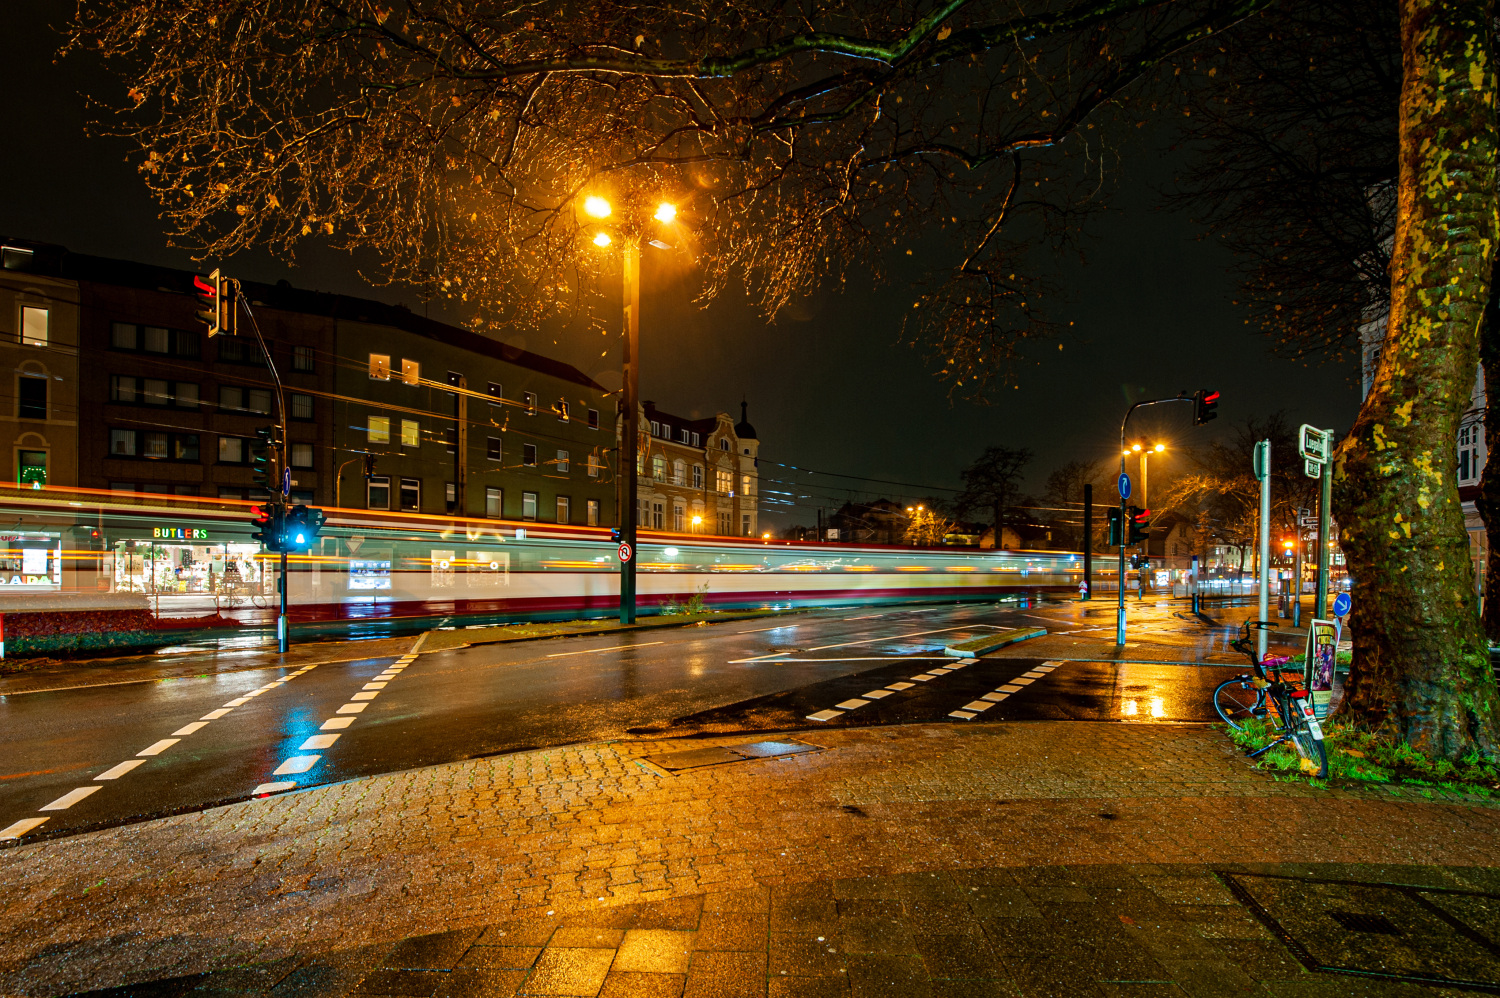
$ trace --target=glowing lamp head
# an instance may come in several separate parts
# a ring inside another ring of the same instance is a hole
[[[677,211],[674,205],[670,203],[662,202],[655,213],[654,218],[660,222],[665,223],[670,223],[674,221]]]
[[[771,536],[769,532],[762,534],[762,540],[769,540]]]
[[[1137,443],[1132,445],[1131,450],[1134,452],[1140,452],[1142,449],[1141,444]]]
[[[1154,451],[1158,453],[1164,452],[1165,448],[1165,445],[1159,443],[1154,446]]]
[[[591,196],[585,199],[584,210],[590,216],[596,218],[606,218],[610,216],[612,209],[608,201],[598,196]]]
[[[601,231],[596,234],[592,241],[595,246],[602,248],[608,247],[611,243],[611,237],[606,233]]]

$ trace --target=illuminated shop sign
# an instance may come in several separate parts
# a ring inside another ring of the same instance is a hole
[[[208,532],[207,528],[155,527],[153,533],[153,539],[192,540],[208,540]]]

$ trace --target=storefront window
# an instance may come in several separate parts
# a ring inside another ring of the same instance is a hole
[[[261,570],[260,545],[248,543],[214,543],[206,528],[151,528],[160,538],[118,540],[113,543],[107,568],[115,592],[136,592],[164,599],[176,596],[211,597],[221,610],[274,600],[274,578]]]

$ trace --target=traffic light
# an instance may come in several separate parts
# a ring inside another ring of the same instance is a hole
[[[611,528],[611,542],[618,544],[622,539],[622,533],[620,527]]]
[[[1122,546],[1121,511],[1117,508],[1111,506],[1108,510],[1108,546]]]
[[[303,505],[295,505],[287,511],[283,533],[284,543],[286,551],[301,552],[307,551],[316,540],[326,518],[324,511],[320,509]]]
[[[193,275],[194,292],[198,300],[196,317],[205,324],[209,338],[221,335],[235,335],[236,330],[235,311],[235,282],[221,274],[220,270],[216,269],[206,277]]]
[[[372,454],[365,454],[363,460],[364,476],[367,482],[372,479],[376,472],[376,456]]]
[[[1194,395],[1194,425],[1202,425],[1216,418],[1220,395],[1219,391],[1211,391],[1207,389],[1200,389]]]
[[[267,426],[256,429],[256,439],[251,445],[251,462],[256,486],[263,490],[270,498],[281,496],[280,467],[281,436],[279,427]]]
[[[1129,530],[1126,544],[1133,545],[1145,542],[1149,539],[1151,510],[1131,506],[1127,509],[1129,524]]]
[[[276,502],[268,502],[252,507],[253,518],[252,523],[258,529],[252,533],[252,539],[259,542],[270,552],[281,552],[283,548],[286,515],[285,506]]]

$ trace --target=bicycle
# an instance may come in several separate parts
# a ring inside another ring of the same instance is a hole
[[[1230,645],[1248,657],[1254,669],[1254,674],[1244,674],[1225,681],[1215,688],[1213,696],[1215,710],[1223,720],[1233,728],[1240,729],[1250,718],[1263,718],[1271,725],[1277,738],[1251,754],[1250,758],[1257,758],[1279,745],[1290,742],[1300,757],[1302,770],[1320,778],[1326,777],[1328,772],[1327,754],[1322,732],[1307,694],[1300,683],[1287,683],[1280,680],[1278,667],[1290,661],[1290,656],[1268,656],[1258,659],[1250,641],[1251,627],[1270,628],[1270,622],[1247,620],[1241,629],[1241,636]],[[1271,674],[1276,678],[1268,678],[1266,669],[1278,670]]]

